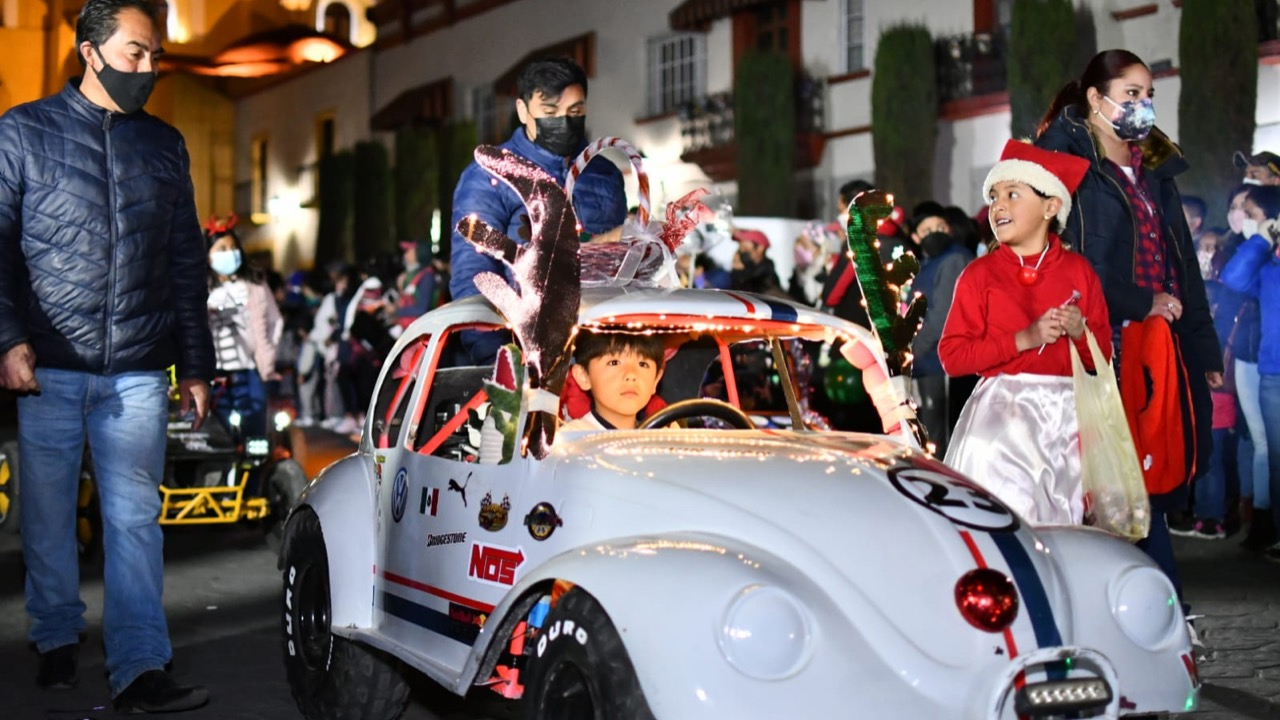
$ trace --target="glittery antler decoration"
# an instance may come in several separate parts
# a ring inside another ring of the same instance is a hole
[[[715,219],[715,213],[700,200],[709,193],[701,187],[688,193],[677,200],[668,204],[666,211],[667,219],[660,236],[662,241],[674,253],[690,232],[697,224]]]
[[[523,349],[528,387],[529,422],[524,436],[527,449],[536,459],[545,457],[553,441],[557,421],[558,399],[568,372],[569,346],[575,328],[580,300],[579,232],[577,220],[564,191],[552,177],[528,161],[512,153],[489,146],[480,146],[474,151],[477,163],[516,191],[528,210],[531,235],[528,243],[521,245],[472,215],[458,222],[457,231],[481,251],[507,263],[517,286],[514,290],[501,275],[488,272],[478,274],[474,280],[476,287],[506,318]]]
[[[850,205],[847,229],[848,242],[855,268],[855,273],[871,323],[871,329],[883,348],[888,377],[864,373],[864,383],[884,421],[886,432],[899,431],[914,437],[922,447],[928,447],[925,431],[916,418],[906,391],[906,379],[910,374],[912,341],[921,324],[926,308],[925,298],[919,294],[911,301],[903,315],[899,311],[901,287],[912,280],[920,266],[914,255],[907,253],[886,265],[881,262],[876,231],[878,223],[892,213],[892,196],[881,191],[871,190],[859,194]],[[862,363],[851,360],[855,365],[866,370]]]
[[[238,221],[238,216],[233,213],[223,218],[214,215],[207,221],[204,227],[210,237],[227,233],[235,227]]]

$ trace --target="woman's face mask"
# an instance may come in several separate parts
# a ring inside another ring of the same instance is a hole
[[[807,268],[813,261],[815,256],[813,250],[808,246],[801,243],[797,243],[794,248],[794,255],[795,265],[799,268]]]
[[[1241,233],[1246,239],[1251,238],[1258,233],[1259,222],[1252,218],[1246,216],[1242,222],[1242,226]]]
[[[1130,142],[1143,140],[1148,136],[1155,122],[1156,116],[1152,100],[1147,98],[1119,103],[1109,97],[1103,97],[1118,110],[1110,116],[1106,118],[1115,130],[1117,136],[1122,140]]]

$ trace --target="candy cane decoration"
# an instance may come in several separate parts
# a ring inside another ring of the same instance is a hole
[[[606,148],[613,148],[625,154],[636,172],[639,185],[639,202],[638,221],[641,227],[647,227],[651,214],[650,191],[649,177],[643,166],[643,160],[638,150],[627,141],[617,137],[608,136],[599,139],[591,143],[578,155],[570,169],[565,185],[565,191],[572,205],[573,189],[578,177],[589,162]]]

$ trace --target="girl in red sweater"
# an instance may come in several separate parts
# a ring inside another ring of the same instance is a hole
[[[1087,162],[1068,154],[1048,151],[1011,139],[982,187],[990,204],[989,217],[999,248],[972,262],[961,274],[938,348],[945,372],[952,377],[977,374],[982,378],[960,416],[944,462],[983,485],[1032,524],[1079,524],[1084,514],[1080,456],[1069,342],[1074,342],[1087,366],[1092,364],[1085,338],[1086,324],[1107,356],[1111,353],[1109,321],[1100,281],[1085,257],[1064,248],[1055,231],[1065,223],[1071,209],[1071,195],[1089,166]]]

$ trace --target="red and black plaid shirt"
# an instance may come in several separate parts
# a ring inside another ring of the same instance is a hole
[[[1120,182],[1135,218],[1135,233],[1137,242],[1133,278],[1137,286],[1157,292],[1166,291],[1178,297],[1176,278],[1169,273],[1170,264],[1162,231],[1162,224],[1157,207],[1151,200],[1152,196],[1142,165],[1142,150],[1136,145],[1130,145],[1130,167],[1133,171],[1135,180],[1131,180],[1120,166],[1108,158],[1105,166]]]

